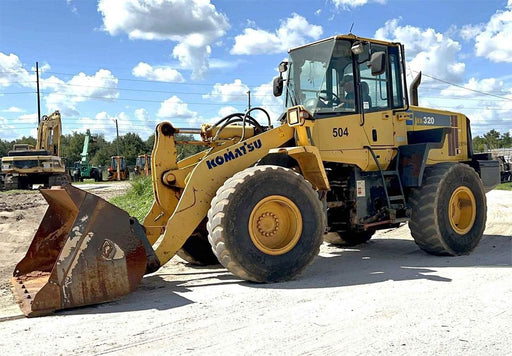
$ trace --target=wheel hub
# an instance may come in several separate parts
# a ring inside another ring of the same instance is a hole
[[[460,186],[453,192],[449,202],[449,221],[454,231],[461,235],[468,233],[470,231],[474,224],[476,216],[476,201],[472,192],[468,187]]]
[[[249,220],[249,233],[252,241],[259,250],[270,255],[280,255],[289,252],[297,244],[302,232],[302,216],[296,204],[291,200],[283,196],[273,195],[261,200],[252,210]]]
[[[266,237],[274,236],[278,232],[279,226],[279,220],[277,216],[273,213],[269,212],[265,212],[258,218],[257,225],[258,233]]]

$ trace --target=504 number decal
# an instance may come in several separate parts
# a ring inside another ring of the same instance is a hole
[[[337,128],[333,128],[332,131],[333,137],[338,137],[349,136],[349,133],[348,128],[345,128],[339,127]]]

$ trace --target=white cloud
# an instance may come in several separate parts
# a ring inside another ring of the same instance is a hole
[[[221,103],[243,102],[246,109],[248,100],[247,91],[251,91],[251,108],[260,107],[267,111],[270,117],[271,122],[275,122],[283,111],[283,103],[282,98],[273,97],[272,82],[266,83],[254,88],[250,88],[239,79],[235,79],[233,83],[223,84],[216,83],[211,93],[203,96],[203,98],[211,99]],[[220,109],[217,116],[213,117],[210,121],[214,122],[228,115],[241,112],[240,108],[236,108],[232,106],[225,106]],[[252,113],[261,124],[268,125],[268,117],[259,110]]]
[[[198,113],[193,111],[188,108],[188,104],[184,102],[177,96],[173,96],[162,102],[159,110],[158,111],[157,116],[163,119],[174,121],[173,124],[179,127],[181,123],[185,122],[193,127],[200,123],[201,121]]]
[[[293,12],[292,16],[281,22],[280,27],[273,33],[260,29],[246,28],[242,34],[235,37],[235,44],[229,53],[239,55],[270,54],[284,52],[291,48],[298,46],[310,41],[319,39],[323,32],[323,30],[321,26],[311,24],[303,17]]]
[[[13,140],[18,138],[21,136],[14,125],[10,124],[10,121],[5,118],[1,116],[0,117],[0,128],[1,135],[3,140]]]
[[[269,113],[271,121],[275,124],[277,120],[283,111],[284,104],[283,103],[282,97],[274,97],[273,92],[273,83],[269,82],[261,85],[257,87],[252,90],[255,104],[263,108]],[[268,124],[267,117],[264,115],[258,115],[258,121],[266,126]]]
[[[414,72],[423,71],[431,76],[437,77],[452,82],[461,82],[465,73],[465,63],[457,61],[461,50],[460,43],[443,34],[436,32],[433,28],[423,29],[407,25],[408,26],[399,26],[399,19],[394,19],[386,22],[384,26],[376,31],[375,38],[391,41],[397,41],[403,43],[405,47],[406,54],[410,68]],[[429,81],[428,76],[424,81]]]
[[[72,117],[80,116],[77,108],[77,104],[91,99],[100,100],[113,100],[119,97],[119,93],[117,88],[118,80],[109,70],[101,69],[93,75],[89,76],[82,72],[76,75],[67,82],[65,82],[53,76],[47,79],[42,81],[43,88],[49,88],[55,91],[45,96],[46,106],[49,111],[59,110],[63,116]]]
[[[14,113],[20,113],[24,112],[24,110],[20,108],[12,106],[7,109],[2,110],[3,112]]]
[[[135,120],[132,121],[134,126],[138,127],[136,131],[141,137],[149,137],[154,131],[156,126],[155,121],[151,120],[150,116],[146,109],[140,108],[134,111]]]
[[[72,13],[76,14],[74,15],[78,14],[78,10],[76,6],[74,5],[72,0],[66,0],[66,3],[70,9]]]
[[[14,84],[18,84],[26,87],[30,87],[35,85],[35,80],[27,70],[23,68],[23,66],[18,56],[12,53],[8,55],[0,52],[0,87],[6,87],[10,86]]]
[[[218,111],[219,119],[223,118],[229,115],[239,112],[239,110],[232,106],[224,106]]]
[[[102,14],[104,30],[113,36],[125,33],[132,39],[155,40],[168,40],[179,43],[173,50],[173,56],[181,61],[182,67],[193,71],[193,77],[201,77],[208,68],[208,58],[211,51],[210,45],[224,35],[229,26],[227,17],[218,11],[209,0],[128,0],[124,1],[112,0],[99,0],[98,11]]]
[[[222,106],[217,113],[217,115],[206,120],[204,120],[204,122],[213,124],[217,122],[227,116],[235,113],[239,113],[241,111],[240,110],[232,106]]]
[[[462,39],[467,40],[473,39],[481,32],[485,29],[485,27],[482,23],[478,25],[466,25],[461,28],[460,33]]]
[[[470,118],[474,136],[488,132],[491,127],[502,133],[509,131],[512,124],[512,90],[508,88],[504,81],[494,78],[489,78],[478,80],[472,77],[468,82],[460,86],[451,86],[441,91],[440,100],[448,105],[456,103],[456,111],[462,112]],[[492,94],[490,95],[484,95],[483,93]]]
[[[332,0],[333,4],[339,9],[340,8],[345,10],[352,9],[354,8],[363,6],[369,3],[374,3],[385,4],[387,0]]]
[[[101,111],[92,118],[88,117],[81,117],[79,121],[81,125],[77,130],[79,132],[84,132],[88,129],[94,128],[94,134],[103,134],[111,140],[115,139],[117,134],[116,127],[116,122],[117,120],[118,130],[120,136],[126,133],[135,131],[139,134],[138,129],[134,131],[134,124],[132,118],[124,112],[121,112],[115,115],[111,115],[105,111]]]
[[[512,63],[512,46],[509,44],[512,43],[512,0],[509,0],[505,11],[499,11],[494,14],[486,25],[482,26],[483,31],[477,32],[472,32],[475,37],[475,47],[477,56],[484,57],[494,62],[503,62]]]
[[[216,83],[213,88],[212,92],[209,94],[203,95],[203,98],[207,99],[211,99],[218,100],[223,103],[231,102],[236,101],[247,101],[247,93],[250,89],[247,85],[242,83],[241,79],[235,79],[233,83],[224,84]]]
[[[176,70],[170,67],[166,66],[162,66],[154,67],[148,64],[143,62],[139,62],[132,70],[132,74],[136,77],[159,81],[168,82],[184,82],[184,79],[181,74]]]
[[[233,69],[237,67],[240,64],[239,61],[225,60],[220,59],[216,58],[212,58],[209,63],[210,68],[213,69]]]
[[[482,93],[491,93],[495,95],[505,95],[504,86],[505,88],[504,82],[495,78],[489,78],[478,80],[475,78],[471,78],[467,83],[461,86],[451,86],[441,91],[441,95],[449,96],[453,96],[466,98],[471,97],[482,97]]]
[[[27,136],[31,136],[35,138],[37,137],[37,133],[38,119],[37,113],[33,113],[29,114],[25,114],[20,116],[16,119],[16,124],[22,124],[23,127],[31,127],[30,132],[27,134],[22,134]],[[19,132],[18,135],[20,135]]]
[[[37,127],[38,121],[37,113],[30,113],[32,114],[27,114],[19,116],[18,121],[20,123],[25,123],[34,124],[35,127]]]
[[[194,79],[202,78],[207,72],[209,68],[209,58],[211,51],[211,47],[208,45],[204,45],[200,42],[194,43],[194,41],[184,41],[175,46],[172,53],[174,58],[176,58],[180,61],[182,68],[193,70],[192,77]]]

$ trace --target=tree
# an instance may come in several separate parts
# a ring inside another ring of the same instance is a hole
[[[155,139],[155,134],[150,135],[152,136],[147,137],[149,138],[145,141],[145,152],[151,152],[153,148]]]
[[[37,143],[37,140],[34,138],[30,136],[28,137],[23,136],[22,138],[18,139],[17,139],[12,143],[15,144],[27,144],[31,145],[35,147]]]
[[[206,147],[201,145],[177,144],[178,159],[183,159],[187,157],[202,151],[206,149]],[[154,139],[155,135],[153,134],[145,141],[145,145],[146,149],[145,152],[151,153],[154,145]],[[176,134],[175,139],[177,141],[196,141],[192,135]]]
[[[484,134],[484,135],[485,144],[487,145],[487,149],[492,150],[490,149],[495,149],[499,147],[499,143],[500,133],[494,129],[491,129],[488,133]]]
[[[91,164],[97,166],[109,166],[110,164],[110,157],[116,154],[115,149],[113,145],[105,141],[105,145],[101,145],[95,153],[95,154],[91,160]]]
[[[485,141],[482,137],[478,136],[477,135],[474,139],[473,137],[473,151],[476,152],[485,152],[486,150]]]
[[[116,138],[112,143],[114,147],[117,147],[117,144],[119,141],[119,153],[125,157],[127,165],[135,165],[135,162],[138,155],[145,152],[146,147],[144,143],[138,134],[132,133],[128,133],[118,138],[119,140]]]
[[[177,145],[178,155],[178,160],[180,160],[200,152],[206,149],[206,147],[201,145],[185,144],[179,144]],[[177,134],[175,138],[177,142],[178,141],[196,141],[193,136],[194,135],[189,135]]]
[[[8,142],[9,141],[0,140],[0,157],[2,157],[7,156],[8,152],[8,151],[12,149],[12,143]]]
[[[73,131],[72,134],[65,135],[61,137],[61,157],[65,158],[68,166],[73,166],[74,162],[81,161],[81,153],[83,149],[83,145],[85,137],[85,134],[80,133]]]
[[[500,140],[500,147],[503,148],[508,148],[512,147],[512,138],[510,134],[510,132],[506,132],[505,134],[501,135]]]

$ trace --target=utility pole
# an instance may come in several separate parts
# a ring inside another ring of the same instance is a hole
[[[118,123],[117,118],[114,119],[116,126],[116,134],[117,138],[116,142],[117,150],[117,156],[119,156],[119,138]]]
[[[248,92],[247,90],[248,98],[248,107],[247,111],[251,110],[251,98],[250,93],[251,95],[250,89]]]
[[[117,178],[118,181],[122,179],[120,179],[121,163],[121,159],[119,155],[119,139],[118,122],[117,118],[114,119],[116,126],[116,138],[117,136],[116,143],[117,155],[115,159],[116,166]]]
[[[41,120],[40,105],[40,95],[39,80],[39,76],[38,63],[36,60],[36,76],[37,94],[37,100],[38,118],[38,125],[39,125]]]

